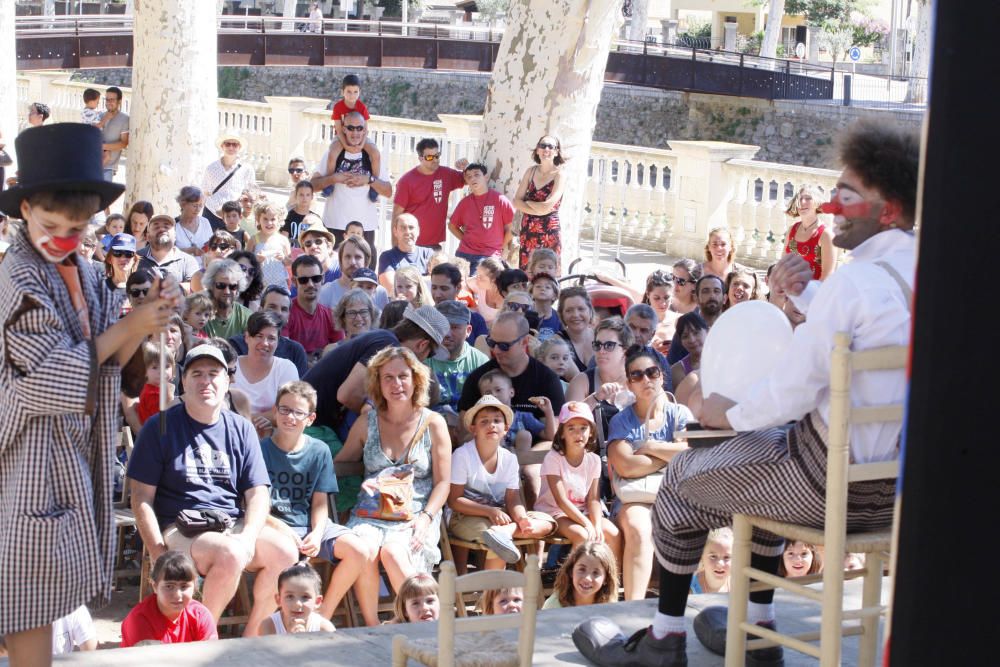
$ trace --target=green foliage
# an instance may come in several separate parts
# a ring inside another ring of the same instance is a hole
[[[476,6],[478,13],[490,23],[505,19],[510,8],[511,0],[476,0]]]
[[[401,5],[401,0],[381,0],[380,2],[376,2],[376,4],[385,8],[383,17],[391,17],[400,18],[402,15]],[[424,0],[409,0],[409,13],[412,14],[425,8]]]
[[[764,35],[764,31],[758,31],[747,38],[746,42],[741,51],[746,54],[753,55],[759,55]]]
[[[219,98],[240,99],[245,99],[244,86],[245,82],[251,77],[250,69],[243,67],[219,67],[217,79],[217,94]]]
[[[805,15],[808,25],[822,25],[832,22],[845,22],[849,20],[852,12],[860,10],[862,4],[860,0],[786,0],[785,11],[786,15]]]

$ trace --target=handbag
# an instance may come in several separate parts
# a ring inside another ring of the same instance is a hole
[[[219,510],[205,510],[183,509],[178,515],[175,521],[176,526],[181,535],[191,538],[206,532],[223,532],[233,526],[234,522],[231,516]]]
[[[0,167],[7,167],[12,165],[13,161],[9,154],[4,149],[0,148]]]
[[[664,477],[663,469],[638,478],[625,478],[618,475],[616,471],[612,471],[611,480],[613,490],[620,501],[624,504],[636,503],[653,504]],[[648,425],[654,412],[659,405],[658,399],[648,408],[643,427],[644,441],[648,435]],[[673,399],[672,395],[667,392],[667,398]]]
[[[413,509],[414,487],[414,466],[409,462],[413,447],[422,437],[427,428],[426,417],[416,431],[404,457],[404,463],[388,467],[363,482],[354,511],[357,517],[387,521],[411,521],[416,513]]]

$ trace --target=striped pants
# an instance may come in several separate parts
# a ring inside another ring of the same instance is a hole
[[[827,430],[821,418],[814,411],[792,426],[744,433],[714,447],[689,449],[676,456],[668,465],[652,511],[654,545],[658,561],[669,572],[682,575],[696,572],[709,530],[731,525],[733,513],[749,514],[816,528],[824,526],[827,451],[826,446]],[[850,532],[882,529],[891,525],[895,492],[895,480],[878,480],[851,484],[848,494],[847,523]],[[752,550],[762,556],[779,556],[783,548],[784,538],[754,528]]]

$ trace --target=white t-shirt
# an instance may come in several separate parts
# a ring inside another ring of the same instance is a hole
[[[96,630],[86,606],[80,606],[68,615],[53,621],[52,628],[53,655],[59,655],[72,653],[75,647],[80,646],[92,639],[96,639]]]
[[[556,517],[565,515],[556,502],[546,477],[551,475],[561,477],[569,502],[582,511],[585,511],[586,497],[594,481],[599,479],[601,472],[601,460],[594,452],[586,452],[579,467],[573,467],[563,455],[553,449],[545,456],[541,465],[541,491],[536,501],[534,509]]]
[[[242,371],[242,363],[238,361],[234,385],[248,395],[251,409],[254,414],[266,412],[274,406],[278,389],[285,383],[299,379],[297,367],[289,360],[274,356],[270,373],[257,383],[250,383]]]
[[[370,186],[350,187],[338,183],[326,203],[323,214],[323,223],[328,229],[345,230],[348,223],[355,220],[361,222],[365,231],[376,231],[379,223],[377,205],[368,198]],[[370,174],[364,167],[361,152],[355,153],[345,152],[339,172],[344,173],[349,172],[353,173]],[[326,175],[326,167],[329,156],[329,148],[321,158],[314,171]],[[383,181],[388,180],[388,160],[382,158],[378,178]]]
[[[496,471],[492,474],[488,473],[483,465],[474,441],[465,444],[452,453],[451,483],[465,485],[463,497],[483,505],[503,508],[505,504],[506,490],[519,490],[519,467],[516,455],[502,447],[498,449]]]
[[[181,250],[186,250],[193,247],[201,249],[210,239],[213,233],[211,225],[205,217],[198,216],[198,227],[194,233],[184,227],[178,222],[175,227],[175,246]]]

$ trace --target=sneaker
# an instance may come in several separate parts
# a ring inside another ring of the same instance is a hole
[[[642,629],[626,639],[616,624],[608,618],[597,617],[582,623],[575,628],[572,635],[575,646],[589,661],[601,667],[687,667],[686,646],[686,635],[682,633],[668,635],[660,639],[654,638],[650,628]]]
[[[480,537],[482,542],[499,557],[508,564],[513,564],[518,563],[521,559],[521,552],[515,544],[513,538],[505,533],[491,529],[487,529],[482,532]]]

